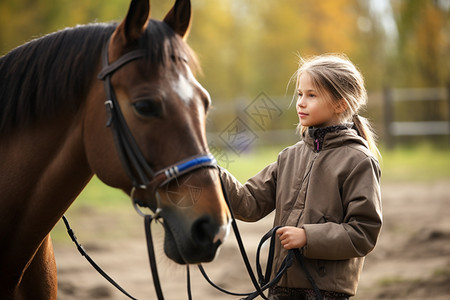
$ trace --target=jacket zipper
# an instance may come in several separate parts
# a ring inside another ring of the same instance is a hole
[[[311,161],[307,172],[303,179],[297,194],[296,199],[298,199],[298,197],[301,191],[305,184],[308,184],[309,186],[310,175],[311,171],[316,160],[319,155],[319,153],[316,153],[312,159]],[[303,214],[303,212],[304,208],[303,208],[298,218],[296,223],[296,227],[298,227],[301,217]],[[300,201],[303,201],[303,204],[306,205],[306,195],[305,193],[305,198]],[[294,202],[291,209],[294,207],[296,202]]]
[[[298,190],[297,198],[298,200],[298,194],[299,196],[300,192],[305,184],[309,185],[309,181],[311,177],[310,178],[311,171],[318,156],[319,156],[319,152],[317,152],[314,156],[312,160],[307,173],[306,174],[305,178],[303,178],[302,184],[299,191]],[[303,208],[297,220],[297,224],[294,226],[298,227],[301,217],[302,219],[303,212],[305,208],[303,207]],[[306,205],[306,198],[307,194],[306,193],[304,199],[302,199],[303,203],[304,206]]]

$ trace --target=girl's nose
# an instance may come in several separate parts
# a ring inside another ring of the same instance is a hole
[[[305,107],[305,104],[303,100],[302,102],[303,97],[302,96],[298,96],[296,105],[298,106],[296,107]]]

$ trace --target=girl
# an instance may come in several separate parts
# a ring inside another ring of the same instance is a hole
[[[236,218],[245,221],[257,221],[275,209],[274,225],[285,226],[277,230],[280,242],[276,245],[273,270],[278,270],[289,249],[300,248],[307,268],[324,299],[346,299],[355,295],[365,256],[374,248],[382,225],[380,190],[380,169],[377,158],[379,154],[374,141],[374,136],[366,119],[357,114],[368,99],[361,74],[346,57],[335,55],[323,55],[307,60],[302,60],[296,73],[298,96],[296,105],[302,141],[285,149],[279,154],[278,159],[242,185],[228,172],[221,172]],[[300,263],[296,260],[276,285],[269,290],[269,298],[274,300],[295,299],[316,299],[316,295]]]

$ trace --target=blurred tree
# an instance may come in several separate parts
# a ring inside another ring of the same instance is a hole
[[[413,1],[393,0],[394,8],[396,12],[396,18],[399,31],[398,48],[395,58],[396,71],[393,83],[398,86],[441,86],[447,84],[449,79],[450,61],[450,48],[449,39],[450,33],[449,12],[450,14],[449,5],[444,5],[444,1],[417,0]]]
[[[450,33],[448,0],[325,0],[321,1],[301,0],[192,0],[193,22],[188,42],[198,55],[203,69],[203,76],[199,77],[200,82],[210,91],[215,104],[226,101],[234,103],[230,113],[235,114],[263,91],[269,96],[274,98],[285,95],[290,98],[294,93],[292,86],[286,91],[291,75],[297,70],[298,57],[333,52],[344,52],[360,68],[366,79],[368,90],[379,90],[385,85],[400,87],[444,85],[449,79],[450,62],[449,39]],[[76,1],[62,0],[0,0],[0,55],[32,38],[67,27],[93,22],[121,21],[127,11],[130,0],[80,0]],[[161,20],[176,0],[151,0],[152,17]],[[390,13],[375,10],[381,4],[388,8]],[[386,29],[385,20],[392,21],[394,29]],[[224,122],[230,120],[231,116],[221,111],[224,116]],[[292,127],[292,120],[288,118],[285,125]],[[389,30],[395,30],[397,34],[392,34]]]
[[[226,98],[257,95],[262,89],[271,94],[283,94],[291,76],[297,68],[298,55],[304,56],[329,52],[345,52],[350,56],[358,54],[359,45],[357,39],[359,32],[357,25],[359,6],[359,0],[341,0],[313,2],[306,0],[286,0],[282,1],[268,0],[263,2],[255,0],[232,0],[228,1],[212,0],[199,0],[194,2],[195,14],[193,30],[189,42],[201,57],[206,77],[205,82],[211,90]]]
[[[201,62],[204,76],[201,81],[215,98],[220,95],[220,97],[227,98],[231,96],[230,92],[232,89],[231,66],[235,65],[234,60],[236,56],[235,49],[229,45],[229,37],[233,35],[233,27],[234,21],[229,3],[225,1],[211,0],[200,0],[193,3],[194,9],[193,22],[188,40],[189,44],[197,53]]]
[[[120,21],[125,17],[130,1],[128,0],[80,0],[76,1],[66,0],[16,0],[12,1],[0,0],[0,56],[33,38],[65,28],[74,26],[78,24],[85,24],[95,22],[101,22]],[[173,4],[173,1],[161,0],[151,0],[152,6],[151,15],[159,19],[163,18]]]
[[[356,19],[357,21],[357,0],[314,1],[302,0],[286,0],[282,2],[272,0],[262,15],[264,27],[260,34],[262,35],[261,51],[259,64],[263,70],[260,86],[269,86],[273,88],[268,92],[283,93],[291,75],[297,70],[298,56],[306,57],[312,55],[335,52],[343,52],[352,57],[358,48]]]

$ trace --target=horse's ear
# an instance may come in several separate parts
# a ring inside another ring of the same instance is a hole
[[[145,30],[149,18],[150,12],[150,5],[149,0],[132,0],[126,17],[116,29],[114,35],[119,36],[124,39],[125,44],[133,43],[133,42],[137,41]]]
[[[177,0],[172,8],[168,13],[164,19],[164,22],[168,24],[177,34],[184,38],[187,36],[190,27],[191,13],[191,5],[190,0]]]

